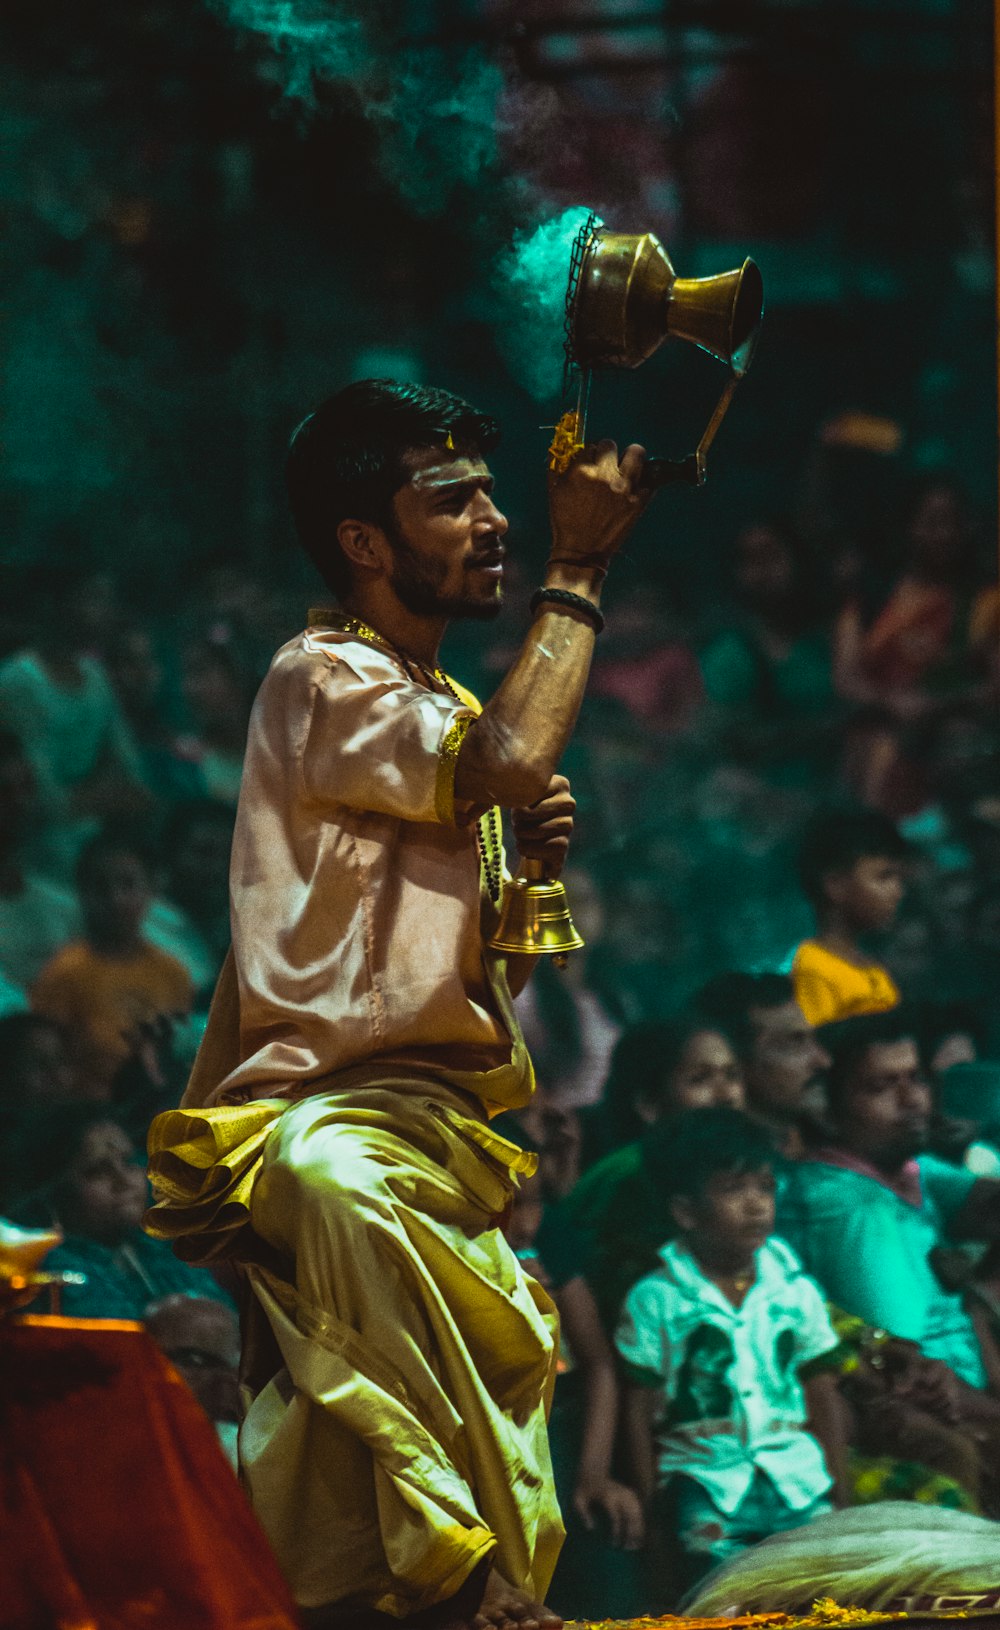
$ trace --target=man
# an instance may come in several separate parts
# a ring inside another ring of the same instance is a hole
[[[796,1000],[792,982],[789,976],[771,972],[755,973],[736,971],[715,976],[703,989],[696,1000],[699,1010],[721,1022],[731,1036],[741,1060],[748,1110],[771,1129],[783,1154],[795,1159],[802,1151],[800,1124],[804,1115],[818,1108],[816,1101],[830,1058]]]
[[[830,1140],[803,1162],[788,1167],[779,1203],[778,1224],[833,1302],[871,1325],[918,1344],[926,1355],[943,1361],[971,1388],[985,1389],[989,1375],[978,1333],[959,1296],[942,1288],[928,1255],[948,1239],[995,1237],[1000,1185],[926,1154],[932,1097],[923,1078],[914,1027],[899,1011],[860,1017],[839,1026],[829,1039],[832,1061],[828,1086]]]
[[[572,732],[592,659],[602,578],[643,507],[642,449],[601,442],[550,483],[553,548],[528,634],[500,688],[483,710],[438,668],[438,646],[451,617],[493,618],[501,601],[506,521],[494,503],[485,457],[499,438],[495,423],[444,391],[364,380],[326,402],[294,433],[287,470],[298,534],[343,610],[319,615],[274,658],[251,719],[231,868],[233,941],[183,1108],[153,1123],[151,1168],[161,1196],[150,1223],[192,1259],[237,1254],[270,1328],[250,1341],[250,1407],[241,1435],[241,1464],[251,1497],[309,1623],[340,1623],[348,1613],[442,1625],[545,1626],[560,1622],[541,1605],[563,1533],[553,1501],[544,1416],[555,1366],[551,1301],[521,1270],[497,1226],[531,1158],[489,1130],[489,1115],[527,1103],[534,1080],[510,1001],[528,972],[486,948],[500,901],[503,862],[496,805],[509,806],[518,849],[557,876],[568,848],[574,803],[555,768]]]
[[[148,1027],[190,1013],[193,992],[190,977],[180,960],[146,940],[144,924],[152,897],[150,869],[141,847],[129,833],[110,830],[88,841],[77,862],[77,879],[84,933],[60,949],[40,972],[32,991],[33,1010],[61,1024],[70,1038],[82,1095],[110,1099],[118,1070],[134,1055]]]

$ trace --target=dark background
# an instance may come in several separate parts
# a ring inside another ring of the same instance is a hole
[[[362,7],[366,36],[346,77],[334,55],[293,49],[266,31],[280,7],[251,0],[212,5],[185,0],[7,0],[3,161],[4,528],[16,562],[53,562],[65,553],[113,564],[140,597],[172,593],[183,569],[228,554],[284,582],[295,571],[279,470],[288,432],[314,401],[356,374],[405,371],[464,391],[502,416],[507,440],[496,461],[503,494],[529,550],[541,551],[543,454],[555,404],[536,405],[517,385],[497,350],[492,270],[514,231],[574,203],[595,205],[620,230],[657,230],[683,275],[707,275],[755,255],[765,276],[768,315],[759,355],[717,445],[707,492],[668,494],[635,542],[633,570],[708,596],[727,535],[749,512],[787,507],[819,420],[856,405],[898,417],[912,468],[953,467],[981,508],[995,501],[990,16],[987,0],[915,3],[652,4],[650,0],[445,0]],[[720,381],[712,362],[675,343],[635,375],[599,382],[593,428],[678,454],[690,450]],[[345,8],[299,0],[303,28],[336,25]],[[399,65],[416,76],[408,101],[391,108]],[[489,91],[504,83],[499,135]],[[440,86],[458,86],[457,103],[441,110]],[[460,106],[470,60],[474,89]]]

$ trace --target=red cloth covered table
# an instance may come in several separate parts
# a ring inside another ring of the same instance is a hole
[[[294,1630],[299,1623],[282,1577],[208,1421],[180,1377],[138,1323],[27,1316],[0,1323],[0,1620],[5,1630]]]

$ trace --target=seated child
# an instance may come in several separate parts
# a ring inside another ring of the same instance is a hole
[[[65,1026],[72,1038],[80,1080],[79,1095],[106,1100],[111,1094],[113,1078],[147,1027],[158,1018],[188,1013],[192,999],[191,977],[176,958],[146,941],[141,927],[152,895],[144,856],[129,839],[109,834],[95,838],[83,849],[76,870],[84,925],[84,937],[63,947],[43,969],[31,993],[33,1010]]]
[[[672,1534],[679,1552],[663,1564],[680,1587],[688,1587],[715,1565],[768,1535],[799,1526],[839,1501],[844,1469],[842,1414],[836,1386],[838,1343],[818,1287],[805,1275],[791,1249],[774,1236],[774,1147],[767,1131],[738,1110],[719,1108],[692,1111],[661,1127],[649,1157],[679,1233],[660,1253],[661,1266],[631,1288],[615,1338],[627,1376],[626,1419],[636,1484],[649,1502],[651,1531],[663,1541]]]
[[[799,853],[800,882],[818,921],[816,936],[801,943],[795,953],[791,968],[796,998],[809,1023],[816,1026],[893,1008],[901,996],[888,970],[871,958],[860,943],[865,935],[886,930],[892,925],[903,894],[903,865],[909,851],[907,844],[889,818],[869,811],[831,811],[816,818],[807,831]]]

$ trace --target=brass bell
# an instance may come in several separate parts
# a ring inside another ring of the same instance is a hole
[[[505,883],[499,924],[488,942],[490,948],[512,955],[552,955],[562,959],[570,951],[584,947],[584,942],[572,922],[565,890],[561,881],[545,879],[543,864],[539,860],[524,859],[516,876]]]
[[[596,227],[588,237],[572,299],[570,342],[575,362],[584,369],[606,366],[636,368],[670,336],[687,340],[727,364],[738,378],[748,369],[759,330],[763,308],[763,285],[758,266],[749,258],[736,270],[705,278],[678,278],[663,245],[653,233],[635,234],[612,233]]]

